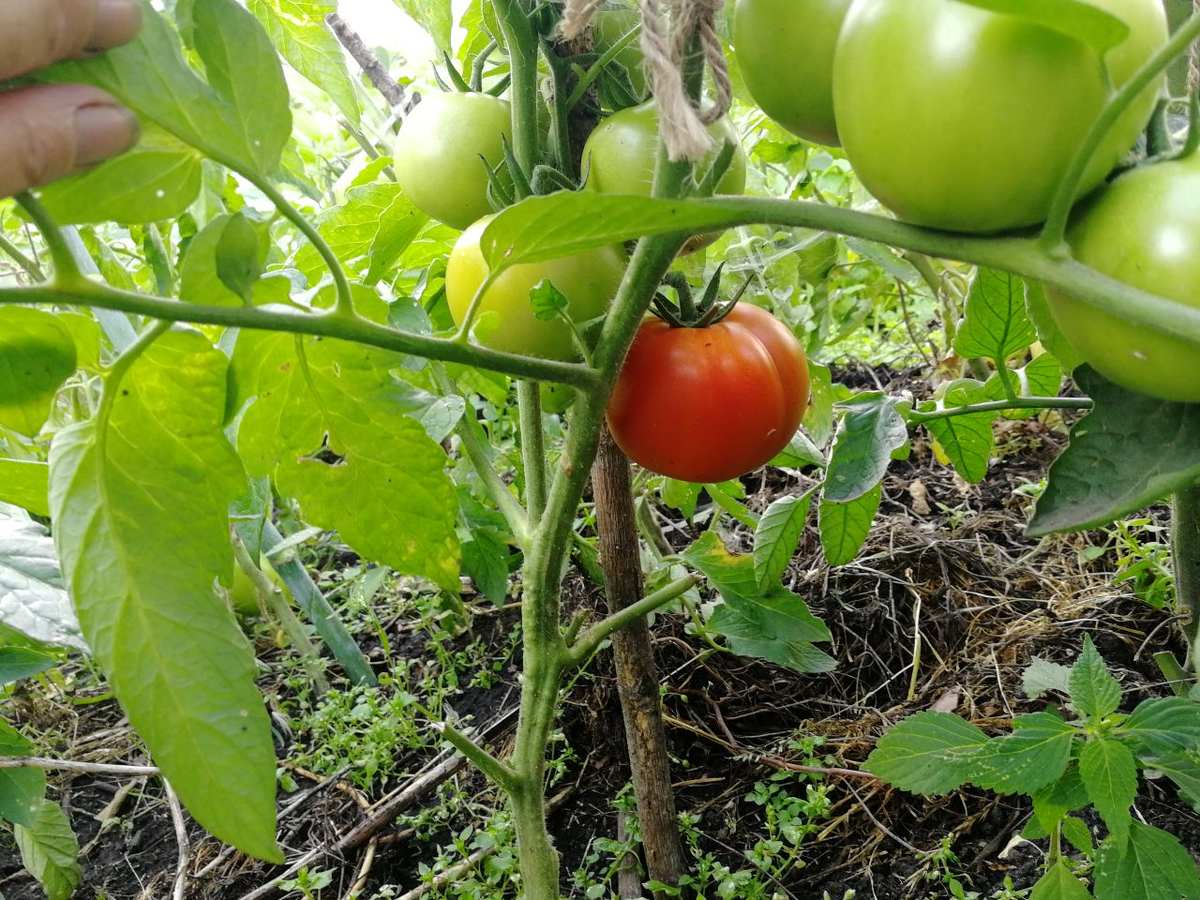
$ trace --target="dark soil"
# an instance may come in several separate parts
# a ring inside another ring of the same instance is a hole
[[[755,784],[799,759],[787,742],[808,734],[825,738],[819,753],[841,767],[856,769],[885,729],[909,713],[933,707],[962,714],[992,733],[1005,732],[1013,715],[1038,709],[1021,691],[1022,669],[1036,656],[1066,663],[1090,634],[1122,682],[1127,706],[1167,692],[1152,655],[1161,650],[1185,652],[1176,621],[1130,596],[1099,563],[1080,563],[1087,535],[1028,540],[1021,535],[1031,502],[1015,489],[1038,481],[1065,439],[1053,420],[1003,423],[1000,456],[984,485],[966,485],[919,443],[910,459],[892,465],[879,520],[858,560],[834,571],[824,563],[815,530],[806,535],[785,579],[830,624],[839,668],[829,675],[805,676],[726,654],[706,656],[679,616],[659,616],[654,630],[673,757],[687,763],[677,767],[679,809],[698,815],[701,846],[735,869],[749,866],[742,853],[765,835],[761,808],[744,800]],[[814,900],[855,890],[859,899],[908,900],[949,896],[925,857],[948,837],[958,861],[954,870],[986,898],[1010,876],[1019,889],[1035,881],[1045,848],[1016,840],[1031,811],[1027,800],[967,790],[933,801],[896,792],[867,779],[833,780],[834,811],[777,886],[784,896]],[[119,900],[170,896],[179,847],[160,783],[138,783],[102,833],[95,817],[127,781],[81,777],[55,783],[86,851],[80,897]],[[561,727],[579,762],[555,790],[565,792],[551,822],[567,873],[581,865],[597,838],[613,838],[618,826],[611,800],[628,780],[611,662],[605,655],[578,684],[565,705]],[[338,781],[319,783],[296,773],[303,797],[281,795],[282,840],[291,861],[333,844],[406,779],[398,777],[368,797]],[[434,860],[434,848],[384,827],[372,857],[360,847],[339,858],[318,857],[311,867],[338,871],[324,897],[344,897],[364,872],[364,898],[386,883],[407,891],[418,884],[417,866]],[[232,854],[192,825],[189,898],[244,898],[282,872]],[[76,721],[59,723],[58,732],[79,736],[60,755],[74,759],[136,762],[140,751],[111,701],[75,708]],[[457,713],[487,729],[495,747],[505,749],[517,694],[518,655],[491,688],[466,690],[453,704]],[[1143,783],[1136,812],[1200,853],[1200,819],[1163,780]],[[19,873],[13,846],[0,843],[0,897],[27,900],[42,896],[30,878]],[[805,489],[806,483],[776,471],[767,480],[748,479],[749,506],[760,511],[779,496]],[[475,619],[473,633],[501,648],[518,613],[510,608]],[[426,652],[426,640],[400,621],[387,624],[393,652],[410,658]],[[576,572],[568,579],[568,608],[599,603],[593,586]],[[486,802],[499,802],[480,776],[466,768],[455,776],[467,792]],[[695,536],[690,528],[660,509],[668,539],[682,548]],[[909,697],[915,626],[924,640],[913,698]],[[750,534],[730,534],[731,550],[749,550]],[[39,698],[26,697],[21,716],[38,716]],[[405,760],[407,773],[417,773],[429,759]],[[363,638],[383,666],[376,638]],[[905,374],[876,373],[885,385]]]

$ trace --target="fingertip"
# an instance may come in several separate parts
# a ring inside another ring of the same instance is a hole
[[[78,108],[74,115],[75,143],[75,169],[85,169],[126,152],[135,146],[140,135],[140,123],[136,116],[126,108],[118,105],[93,103]]]
[[[86,49],[96,51],[110,49],[124,44],[134,39],[141,30],[143,20],[141,7],[137,0],[96,0],[97,4],[93,30]]]

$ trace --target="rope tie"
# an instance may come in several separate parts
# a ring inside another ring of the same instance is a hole
[[[641,46],[658,108],[661,133],[671,161],[700,160],[712,149],[713,141],[706,127],[720,120],[729,110],[732,100],[732,85],[715,21],[724,0],[639,0],[643,16]],[[699,110],[691,104],[683,80],[683,60],[692,38],[698,35],[702,54],[711,72],[715,90],[715,103]],[[587,27],[605,0],[567,0],[560,28],[566,40],[575,37]]]

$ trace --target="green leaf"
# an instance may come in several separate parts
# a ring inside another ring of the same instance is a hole
[[[58,558],[53,542],[43,527],[31,521],[8,517],[0,511],[0,623],[40,643],[65,646],[84,651],[88,649],[66,592],[63,588]]]
[[[390,373],[402,365],[402,355],[334,340],[305,339],[302,357],[292,335],[242,333],[233,358],[240,392],[259,397],[244,415],[238,435],[238,446],[252,475],[272,475],[280,492],[297,499],[307,522],[336,530],[360,554],[406,574],[426,577],[451,591],[459,588],[459,544],[455,529],[457,502],[446,468],[446,454],[412,414],[422,414],[431,400],[397,381]]]
[[[1178,753],[1169,753],[1154,757],[1144,756],[1140,759],[1145,767],[1162,773],[1172,780],[1179,788],[1183,799],[1194,808],[1200,808],[1200,762],[1193,753],[1189,755]]]
[[[46,779],[44,770],[32,768],[0,769],[0,820],[30,827],[36,826],[40,805],[46,792]],[[36,747],[6,722],[0,719],[0,757],[19,757],[36,755]]]
[[[1080,819],[1073,816],[1067,816],[1062,821],[1062,832],[1067,841],[1081,853],[1090,859],[1094,857],[1095,849],[1091,831],[1086,823]]]
[[[52,655],[24,647],[0,646],[0,686],[8,684],[30,677],[53,667],[57,664],[58,660]]]
[[[1104,660],[1096,648],[1089,634],[1085,638],[1083,650],[1071,670],[1068,683],[1070,696],[1077,709],[1087,717],[1102,718],[1116,712],[1120,705],[1121,689],[1119,682],[1111,675]]]
[[[486,531],[474,531],[471,540],[462,543],[462,570],[469,576],[476,587],[489,601],[498,606],[503,605],[507,599],[508,591],[509,560],[511,553],[509,546],[500,541]]]
[[[1115,740],[1099,739],[1086,743],[1080,755],[1080,772],[1090,799],[1108,827],[1112,839],[1119,846],[1124,846],[1127,840],[1132,819],[1130,807],[1136,797],[1138,781],[1136,764],[1132,753],[1127,746]]]
[[[757,626],[761,632],[781,641],[829,641],[832,637],[827,627],[811,613],[802,599],[778,583],[764,589],[759,588],[752,557],[730,554],[715,533],[707,532],[681,555],[684,560],[707,577],[734,611]]]
[[[40,189],[40,200],[60,225],[114,222],[123,226],[168,220],[181,216],[199,195],[202,177],[201,156],[193,149],[162,129],[151,124],[145,127],[138,145],[131,151],[75,176]]]
[[[259,172],[270,174],[276,170],[292,130],[290,96],[279,57],[266,32],[251,13],[234,0],[196,0],[193,11],[195,48],[204,62],[209,84],[233,106],[238,134],[252,154]]]
[[[989,463],[995,446],[993,423],[999,415],[993,412],[984,412],[930,420],[924,424],[941,447],[958,473],[967,483],[976,484],[982,482],[987,475]]]
[[[1066,771],[1059,779],[1031,794],[1036,817],[1047,834],[1069,813],[1082,809],[1091,802],[1078,765],[1070,765]]]
[[[843,406],[844,413],[831,454],[823,491],[823,499],[832,503],[845,503],[858,499],[880,483],[895,451],[908,442],[907,424],[896,408],[899,400],[876,392],[860,394]]]
[[[1102,845],[1097,856],[1094,889],[1096,900],[1200,900],[1200,875],[1190,854],[1175,837],[1154,827],[1133,822],[1127,845],[1123,848],[1109,840]]]
[[[43,799],[37,808],[35,820],[28,826],[20,824],[14,825],[14,833],[23,864],[43,887],[49,900],[68,900],[81,881],[81,868],[78,862],[79,845],[66,815],[59,805]]]
[[[284,59],[301,75],[329,95],[346,118],[357,127],[361,121],[361,111],[342,47],[325,22],[328,15],[337,11],[337,3],[318,0],[249,0],[248,7],[255,15]]]
[[[707,622],[709,628],[726,639],[729,649],[737,655],[764,660],[802,674],[814,674],[832,671],[836,666],[836,660],[807,641],[783,640],[772,634],[760,623],[746,618],[727,602],[718,606]]]
[[[439,51],[447,53],[452,52],[451,39],[453,17],[450,0],[395,0],[397,6],[417,22],[420,27],[426,31],[434,41]]]
[[[1037,699],[1049,692],[1056,691],[1066,694],[1070,692],[1069,684],[1072,668],[1035,657],[1023,674],[1023,692],[1028,699]]]
[[[0,309],[0,425],[31,437],[36,436],[49,417],[54,399],[60,387],[76,371],[77,361],[75,343],[69,330],[54,314],[31,308],[8,306]]]
[[[536,318],[540,321],[550,321],[567,314],[569,302],[566,296],[549,280],[542,280],[529,293],[530,304]]]
[[[369,184],[349,190],[343,205],[327,209],[317,220],[318,228],[338,258],[346,265],[359,269],[363,260],[369,264],[364,283],[374,284],[384,277],[410,246],[429,220],[404,197],[396,184]],[[308,278],[310,284],[315,284],[325,272],[326,265],[312,245],[306,245],[297,255],[294,266]]]
[[[1018,397],[1057,397],[1062,381],[1062,368],[1056,359],[1049,353],[1043,353],[1022,367],[1008,370],[1008,378]],[[1007,399],[1000,373],[994,373],[984,386],[983,399],[994,401],[999,401]],[[1005,418],[1016,419],[1029,418],[1037,415],[1039,411],[1035,409],[1014,409],[1003,412]]]
[[[1090,900],[1091,895],[1085,886],[1071,871],[1064,861],[1060,860],[1043,875],[1033,889],[1030,900]]]
[[[830,368],[810,361],[809,365],[810,379],[810,404],[802,424],[817,447],[826,447],[834,432],[834,408],[835,394],[832,382],[832,376]]]
[[[48,466],[44,463],[4,458],[0,458],[0,503],[7,503],[15,505],[37,515],[49,516],[48,495]]]
[[[864,544],[879,508],[882,497],[881,485],[877,485],[858,499],[847,503],[837,503],[822,499],[819,505],[818,524],[824,555],[829,565],[837,567],[850,562],[856,557]]]
[[[1031,794],[1062,777],[1070,760],[1073,743],[1077,732],[1057,715],[1049,711],[1016,717],[1013,734],[991,741],[985,751],[976,755],[970,780],[979,786],[1005,794],[1019,793]]]
[[[1132,742],[1140,754],[1153,756],[1174,753],[1193,753],[1200,747],[1200,704],[1188,698],[1176,697],[1167,697],[1145,701],[1136,708],[1119,732],[1119,738]]]
[[[205,35],[206,61],[214,88],[200,79],[184,61],[178,35],[164,16],[153,9],[148,0],[142,0],[144,26],[138,38],[122,47],[82,60],[61,62],[38,74],[38,80],[56,83],[87,83],[109,91],[144,119],[153,122],[191,146],[217,154],[250,172],[269,174],[277,168],[281,146],[277,135],[290,133],[290,112],[285,102],[282,107],[267,108],[277,96],[279,82],[261,76],[272,64],[278,69],[278,58],[262,35],[268,53],[262,55],[256,41],[240,33],[236,44],[225,43],[235,36],[217,32]],[[198,6],[209,29],[219,28],[225,21],[248,15],[229,0],[202,0]],[[230,62],[237,68],[241,86],[237,93],[252,104],[244,109],[236,106],[214,86],[228,87]],[[235,54],[222,64],[223,49]],[[261,102],[252,99],[261,90]],[[244,61],[235,55],[246,52]]]
[[[988,738],[979,728],[957,716],[946,713],[926,711],[905,719],[889,731],[880,739],[863,768],[899,789],[928,796],[940,796],[955,790],[970,779],[972,755],[988,745]]]
[[[1054,318],[1049,306],[1044,285],[1036,281],[1026,281],[1026,305],[1028,314],[1035,327],[1042,344],[1055,358],[1066,372],[1071,372],[1084,363],[1083,358],[1070,342],[1066,339]]]
[[[256,224],[242,213],[217,216],[192,238],[179,268],[181,300],[188,303],[218,306],[241,307],[247,302],[246,295],[248,290],[250,303],[261,304],[287,301],[290,285],[286,278],[279,277],[259,278],[254,274],[261,271],[269,250],[269,234],[267,228]]]
[[[222,284],[246,303],[252,302],[253,288],[264,272],[259,257],[259,232],[246,216],[239,212],[231,217],[221,231],[215,250],[215,271]]]
[[[760,520],[754,536],[754,568],[759,587],[765,589],[779,580],[796,552],[807,519],[814,489],[800,496],[780,498],[772,503]]]
[[[94,419],[58,433],[51,447],[51,505],[55,523],[55,539],[83,630],[100,665],[136,731],[195,818],[214,835],[261,859],[283,861],[275,840],[274,751],[268,718],[253,679],[257,673],[251,648],[228,607],[214,589],[214,578],[232,584],[232,551],[229,538],[228,506],[244,489],[245,475],[223,432],[227,360],[199,331],[179,329],[164,334],[139,357],[120,383],[107,420]]]
[[[793,437],[788,446],[775,457],[769,464],[776,467],[800,469],[814,466],[824,468],[826,464],[825,457],[809,437],[802,431],[798,431]]]
[[[1090,2],[1083,0],[958,0],[969,5],[999,13],[1015,15],[1078,40],[1088,45],[1101,57],[1124,41],[1130,35],[1130,28],[1123,20]]]
[[[1039,500],[1027,533],[1036,537],[1055,532],[1076,531],[1106,525],[1126,514],[1139,510],[1200,480],[1200,404],[1180,404],[1152,399],[1117,387],[1084,365],[1075,374],[1079,386],[1096,401],[1095,409],[1073,426],[1070,445],[1052,464],[1045,492]]]
[[[1031,346],[1038,338],[1026,311],[1023,279],[1017,276],[988,269],[979,269],[970,289],[966,305],[966,315],[958,330],[954,343],[954,350],[965,359],[985,358],[993,361],[1001,369],[1008,357]],[[1044,5],[1047,0],[1036,0]]]

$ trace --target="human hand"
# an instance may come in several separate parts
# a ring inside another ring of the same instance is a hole
[[[0,91],[0,197],[6,197],[79,172],[133,148],[140,132],[136,117],[109,94],[91,86],[64,84],[39,86]],[[0,81],[35,72],[63,59],[78,58],[121,45],[134,38],[141,27],[141,12],[136,0],[0,0]]]

